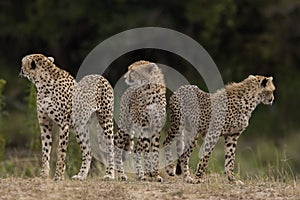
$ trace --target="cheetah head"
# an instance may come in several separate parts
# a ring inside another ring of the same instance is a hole
[[[273,81],[273,77],[268,77],[257,75],[255,76],[251,75],[247,78],[253,80],[257,83],[258,83],[258,95],[260,98],[262,103],[268,105],[272,105],[272,104],[274,100],[274,95],[275,87]]]
[[[148,61],[138,61],[132,64],[128,67],[128,71],[124,76],[126,84],[131,85],[142,85],[148,83],[159,83],[162,81],[159,79],[163,78],[162,72],[161,71],[156,64]]]
[[[40,81],[42,76],[46,76],[48,73],[48,69],[51,67],[53,67],[54,58],[50,57],[47,57],[41,54],[33,54],[25,56],[22,60],[22,65],[20,75],[21,76],[28,78],[29,80],[35,84],[38,84]]]

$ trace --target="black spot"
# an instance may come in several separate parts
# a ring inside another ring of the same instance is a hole
[[[36,65],[35,61],[31,61],[31,68],[33,71],[36,67]]]

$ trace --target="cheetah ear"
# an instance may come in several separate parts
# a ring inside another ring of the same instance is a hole
[[[255,75],[249,75],[248,78],[252,78],[252,79],[257,77],[253,76]]]
[[[268,78],[269,81],[273,81],[273,77],[272,76]]]
[[[261,82],[261,85],[264,87],[266,87],[268,80],[268,78],[264,78]]]
[[[132,79],[132,73],[136,73],[135,70],[131,69],[131,70],[127,72],[124,76],[126,84],[129,85],[129,86],[134,84],[134,81]]]
[[[151,63],[149,64],[148,65],[148,72],[151,73],[157,68],[157,65],[155,63]]]
[[[54,58],[52,57],[48,57],[48,59],[52,62],[50,63],[54,63]]]

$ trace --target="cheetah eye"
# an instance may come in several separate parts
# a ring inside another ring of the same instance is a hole
[[[31,63],[31,69],[35,69],[36,68],[36,64],[33,60]]]

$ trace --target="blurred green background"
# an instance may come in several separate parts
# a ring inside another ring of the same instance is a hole
[[[18,77],[22,56],[31,53],[41,53],[54,57],[57,65],[75,75],[82,61],[95,46],[110,36],[129,29],[149,26],[169,28],[183,33],[194,39],[206,49],[217,65],[225,82],[240,81],[251,74],[273,75],[276,87],[274,104],[270,107],[261,105],[254,111],[248,128],[241,137],[238,146],[236,164],[239,175],[243,177],[263,176],[275,178],[296,178],[300,172],[300,141],[299,122],[300,114],[298,106],[300,99],[300,65],[300,2],[296,0],[188,0],[182,1],[170,0],[166,1],[152,0],[88,0],[84,1],[66,0],[0,0],[0,80],[1,113],[0,124],[0,177],[11,176],[36,176],[40,169],[40,133],[36,122],[35,103],[35,88],[26,80]],[[150,49],[131,52],[117,59],[106,74],[110,82],[114,84],[126,70],[127,65],[137,60],[143,59],[165,64],[180,70],[194,84],[206,91],[206,87],[200,79],[194,77],[191,67],[185,60],[168,52]],[[80,152],[71,135],[68,157],[67,174],[73,174],[80,168]],[[223,147],[220,141],[210,162],[209,171],[222,172],[224,159]],[[191,162],[191,169],[196,168],[197,152]]]

